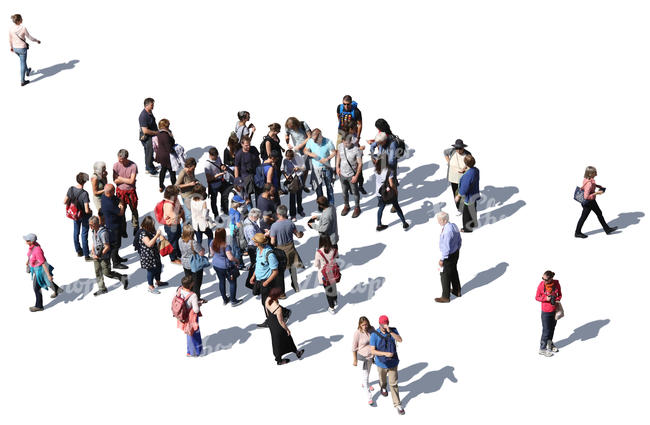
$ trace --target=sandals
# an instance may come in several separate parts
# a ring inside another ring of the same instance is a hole
[[[277,365],[283,365],[288,363],[291,361],[288,359],[283,359],[279,361],[277,361]]]

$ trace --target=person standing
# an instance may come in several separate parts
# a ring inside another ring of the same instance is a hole
[[[98,286],[98,290],[92,295],[98,296],[108,292],[104,282],[104,276],[119,280],[122,284],[125,291],[128,287],[128,279],[127,275],[123,275],[111,270],[110,259],[110,245],[109,234],[104,225],[100,225],[100,219],[96,216],[89,218],[89,225],[92,230],[92,256],[94,263],[94,268]]]
[[[349,193],[351,192],[354,198],[355,207],[351,218],[359,217],[360,211],[359,179],[362,174],[362,153],[358,146],[353,143],[352,137],[346,137],[342,144],[341,142],[337,148],[336,165],[336,173],[340,178],[341,187],[344,201],[344,206],[341,212],[341,216],[346,216],[350,210],[349,201]]]
[[[132,215],[131,219],[133,236],[139,227],[139,217],[137,208],[138,204],[138,196],[136,190],[136,178],[138,171],[137,165],[128,159],[130,153],[125,149],[121,149],[118,153],[118,160],[113,167],[113,179],[116,186],[117,186],[116,193],[117,198],[124,204],[129,206]],[[126,225],[125,216],[123,216],[122,221],[123,226],[122,231],[122,236],[126,238]]]
[[[194,187],[191,198],[190,207],[192,218],[191,224],[195,232],[196,239],[199,245],[202,245],[203,235],[207,236],[208,247],[210,247],[213,237],[213,232],[210,226],[212,221],[209,215],[209,211],[207,207],[205,198],[207,197],[204,186],[199,184]]]
[[[84,256],[86,261],[90,262],[92,259],[89,252],[88,241],[89,224],[88,221],[92,213],[89,206],[89,195],[87,191],[83,189],[84,184],[89,180],[88,174],[81,172],[76,175],[77,185],[69,188],[64,199],[64,203],[67,208],[70,204],[74,204],[79,214],[78,218],[74,219],[73,236],[74,247],[79,257]],[[79,242],[79,237],[81,231],[81,245]]]
[[[208,187],[208,191],[211,201],[211,208],[215,218],[219,216],[219,210],[217,206],[217,201],[219,194],[221,197],[221,211],[223,215],[228,214],[228,194],[232,188],[232,185],[225,179],[228,172],[227,166],[223,164],[219,156],[218,150],[214,147],[209,148],[209,158],[204,168],[204,172],[206,177]]]
[[[202,256],[206,253],[205,252],[201,245],[196,243],[194,239],[195,233],[193,226],[189,223],[185,223],[182,229],[182,235],[178,242],[181,255],[181,262],[185,276],[191,276],[193,281],[192,291],[198,296],[199,300],[202,300],[200,291],[203,280],[204,269],[202,268],[194,273],[191,269],[191,259],[194,254]]]
[[[257,198],[256,206],[262,213],[269,212],[274,216],[276,208],[277,208],[275,198],[275,187],[270,183],[266,183],[263,187],[261,192]]]
[[[322,270],[326,265],[336,261],[338,257],[338,249],[332,246],[330,238],[326,236],[320,235],[318,248],[315,254],[314,262],[314,266],[317,270],[318,281],[324,288],[328,304],[328,311],[334,315],[338,304],[337,297],[337,283],[333,282],[325,282],[323,279]]]
[[[238,121],[236,124],[234,133],[237,137],[238,141],[243,144],[243,139],[246,135],[249,138],[249,142],[253,138],[255,130],[256,130],[255,126],[251,123],[247,125],[246,124],[250,119],[250,113],[247,111],[239,111],[237,114]]]
[[[308,226],[313,229],[318,231],[320,235],[329,237],[331,241],[332,246],[337,247],[339,238],[337,220],[335,207],[329,204],[327,199],[323,196],[319,196],[316,200],[318,207],[318,209],[321,213],[319,218],[317,215],[312,216],[308,223]]]
[[[548,357],[559,351],[555,346],[553,342],[554,331],[557,323],[556,316],[557,303],[561,300],[562,296],[561,288],[558,280],[554,280],[555,273],[549,270],[542,275],[542,281],[538,286],[535,299],[541,303],[542,312],[541,317],[543,329],[540,343],[539,354]]]
[[[200,307],[202,304],[197,295],[190,289],[194,286],[192,276],[184,276],[181,280],[181,286],[177,291],[176,296],[181,297],[184,301],[188,310],[188,316],[187,321],[183,322],[177,319],[177,328],[181,329],[187,336],[187,351],[186,355],[189,357],[198,357],[202,352],[202,340],[199,327],[199,317],[201,316]]]
[[[304,153],[304,149],[308,141],[311,137],[311,130],[307,123],[294,117],[287,118],[285,125],[285,140],[288,146],[289,150],[294,150],[298,156],[299,154],[302,161],[305,165],[305,168],[302,173],[303,192],[308,193],[311,191],[306,186],[306,180],[308,176],[308,172],[311,170],[309,158]],[[288,142],[291,137],[292,143]]]
[[[155,137],[157,142],[157,148],[155,151],[155,159],[161,166],[159,174],[159,191],[162,193],[165,187],[164,183],[167,172],[169,172],[171,184],[174,185],[176,182],[176,173],[171,164],[170,156],[174,150],[174,146],[176,143],[170,128],[170,123],[168,119],[163,119],[158,123],[159,131]]]
[[[212,243],[211,248],[214,253],[212,261],[212,265],[219,281],[219,290],[223,301],[223,305],[230,303],[232,307],[238,306],[243,301],[237,298],[237,281],[238,273],[233,273],[239,264],[239,260],[233,255],[231,246],[227,244],[226,237],[226,232],[224,228],[218,228],[215,232],[215,237]],[[226,292],[226,281],[228,281],[229,287],[229,297]]]
[[[304,172],[305,166],[304,160],[301,155],[295,153],[292,149],[288,149],[285,154],[285,158],[283,162],[283,173],[285,177],[285,185],[289,193],[289,213],[292,221],[297,221],[297,214],[300,214],[303,218],[305,215],[302,204],[302,187],[304,183],[302,176]],[[299,183],[299,188],[292,190],[288,187],[289,183],[293,181],[293,179],[297,179],[295,183]]]
[[[103,194],[105,185],[108,183],[107,178],[108,173],[106,169],[106,165],[104,161],[99,161],[94,163],[93,168],[93,174],[91,178],[91,186],[93,194],[93,202],[99,214],[101,207],[101,197]]]
[[[265,301],[269,295],[270,290],[275,287],[275,282],[279,272],[279,263],[269,243],[268,237],[261,233],[256,233],[253,239],[257,250],[255,268],[253,273],[249,281],[250,285],[259,285],[262,304],[266,315]],[[268,327],[268,319],[263,323],[258,325],[258,327]],[[282,294],[281,288],[279,293]]]
[[[366,394],[369,405],[373,405],[372,391],[375,389],[369,384],[369,375],[374,358],[371,352],[370,341],[371,334],[375,332],[375,328],[371,326],[369,320],[364,316],[360,316],[358,323],[358,327],[354,334],[352,346],[353,358],[353,366],[356,368],[360,360],[362,365],[361,371],[362,380],[361,386]]]
[[[248,268],[248,274],[245,282],[249,285],[250,280],[255,268],[257,247],[256,247],[253,239],[256,233],[264,233],[260,228],[258,223],[262,213],[258,208],[254,208],[249,211],[248,215],[242,223],[243,227],[244,236],[247,243],[247,251],[250,262]]]
[[[295,353],[297,358],[300,359],[304,353],[304,349],[298,350],[294,342],[289,329],[283,316],[283,307],[279,304],[278,300],[282,294],[281,288],[274,287],[270,290],[268,296],[265,300],[264,305],[265,311],[268,317],[268,326],[271,334],[273,351],[277,365],[283,365],[289,363],[289,359],[283,359],[282,356],[288,353]]]
[[[458,205],[462,201],[462,207],[463,227],[460,232],[471,233],[479,225],[477,211],[477,201],[480,200],[479,187],[479,181],[480,175],[479,171],[475,166],[475,158],[470,154],[466,154],[464,160],[466,170],[463,174],[460,179],[458,190],[455,201]]]
[[[582,213],[577,225],[575,232],[575,237],[580,238],[587,238],[587,235],[582,233],[582,228],[591,211],[594,211],[605,233],[609,235],[619,228],[615,226],[609,226],[604,218],[601,210],[596,201],[596,197],[604,194],[605,188],[599,185],[597,185],[594,178],[597,176],[597,172],[596,168],[592,166],[588,166],[585,171],[582,187],[584,194],[584,200]]]
[[[439,242],[439,246],[441,253],[441,258],[439,261],[440,273],[442,288],[442,296],[434,300],[439,303],[446,303],[450,302],[450,284],[451,286],[451,293],[457,297],[461,297],[461,287],[457,267],[462,240],[458,228],[454,223],[450,223],[448,214],[444,212],[437,213],[438,222],[442,228]]]
[[[308,141],[304,151],[307,156],[311,157],[311,164],[312,172],[311,183],[319,197],[323,196],[323,190],[322,186],[324,185],[327,193],[327,197],[330,204],[334,205],[333,179],[332,170],[330,164],[330,160],[336,156],[336,149],[330,140],[323,137],[319,128],[312,131],[312,136]]]
[[[181,256],[180,249],[178,243],[182,232],[181,221],[185,221],[184,211],[181,207],[180,202],[178,199],[179,190],[177,186],[167,186],[163,194],[164,201],[163,208],[164,229],[167,237],[168,242],[172,245],[173,249],[169,256],[171,263],[179,265],[182,265],[180,258]]]
[[[224,150],[223,159],[224,164],[234,173],[235,159],[236,154],[241,148],[241,144],[238,138],[233,131],[227,141],[227,146]]]
[[[36,301],[34,306],[28,309],[32,312],[44,311],[41,288],[48,289],[50,288],[54,291],[50,298],[54,298],[64,291],[53,282],[53,267],[47,263],[42,249],[40,245],[37,241],[37,236],[32,233],[22,236],[29,248],[27,254],[28,259],[26,264],[27,268],[27,272],[31,274],[34,293],[35,291]]]
[[[23,24],[23,20],[21,14],[15,14],[11,16],[11,18],[14,25],[9,29],[9,35],[10,51],[15,53],[20,58],[20,66],[21,86],[24,86],[30,82],[24,78],[30,76],[31,70],[27,64],[27,51],[29,48],[26,38],[41,45],[41,41],[33,37],[27,30]]]
[[[266,161],[269,157],[270,159],[272,151],[283,152],[286,150],[280,145],[280,140],[278,136],[281,130],[281,127],[279,123],[273,123],[268,126],[269,130],[268,134],[264,137],[260,147],[260,155],[262,160]]]
[[[104,218],[105,226],[109,234],[110,252],[110,257],[114,269],[127,269],[127,266],[121,264],[123,260],[119,255],[119,250],[121,246],[122,230],[122,220],[124,213],[125,207],[123,203],[119,201],[115,195],[115,189],[113,184],[108,183],[104,188],[104,194],[101,199],[101,211]]]
[[[360,137],[362,129],[362,114],[358,107],[357,102],[352,100],[351,95],[344,95],[342,102],[337,108],[338,130],[337,148],[344,138],[347,132],[346,128],[350,127],[355,128],[356,136],[360,141]]]
[[[457,139],[451,148],[445,150],[444,153],[445,159],[448,165],[447,178],[451,186],[452,192],[454,197],[458,215],[462,214],[460,203],[460,200],[456,200],[460,179],[463,174],[467,169],[464,161],[464,157],[471,153],[464,148],[468,146],[461,139]]]
[[[287,207],[281,204],[277,209],[277,221],[271,225],[270,232],[271,244],[284,252],[287,258],[287,267],[290,271],[291,281],[291,285],[296,293],[300,291],[297,275],[297,268],[304,268],[302,261],[295,247],[293,237],[303,238],[304,233],[297,230],[295,225],[287,216]]]
[[[161,282],[161,277],[162,265],[158,246],[158,242],[163,239],[161,229],[155,230],[154,221],[151,216],[146,216],[142,222],[140,231],[135,235],[138,239],[138,252],[140,256],[141,268],[147,271],[148,292],[155,294],[160,294],[156,287],[168,286],[168,282]],[[156,286],[154,286],[154,279],[156,282]]]
[[[156,124],[156,120],[152,112],[154,107],[154,98],[146,98],[144,101],[144,108],[139,117],[140,134],[139,139],[144,149],[145,165],[146,173],[154,176],[158,173],[153,163],[153,146],[152,137],[158,134],[158,128]]]
[[[390,390],[394,405],[397,410],[398,414],[403,415],[405,412],[401,405],[398,386],[398,368],[399,360],[396,349],[396,342],[402,343],[402,339],[396,328],[389,327],[389,320],[387,316],[383,315],[379,317],[379,329],[371,333],[369,342],[371,354],[375,356],[374,358],[377,368],[379,376],[379,383],[382,396],[386,397],[388,394],[386,387],[390,385]]]
[[[179,188],[180,193],[183,200],[183,206],[185,219],[187,223],[191,223],[191,213],[190,204],[194,187],[200,183],[195,177],[195,171],[197,163],[196,158],[190,157],[186,159],[184,167],[178,175],[178,179],[175,185]]]
[[[387,166],[387,158],[384,153],[375,163],[376,191],[378,203],[377,220],[377,224],[376,231],[384,231],[388,226],[381,223],[384,209],[386,205],[390,204],[399,217],[403,224],[403,229],[407,230],[410,226],[406,220],[402,211],[398,203],[398,196],[397,181],[395,175],[395,171],[391,168]]]
[[[246,199],[250,201],[253,207],[256,207],[256,189],[254,179],[256,169],[260,164],[259,154],[255,148],[251,146],[251,140],[249,136],[244,136],[241,140],[242,148],[235,154],[235,166],[234,170],[235,174],[235,179],[241,177],[243,190],[246,194]]]

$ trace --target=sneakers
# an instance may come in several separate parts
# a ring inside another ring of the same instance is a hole
[[[552,341],[548,341],[547,344],[547,350],[551,351],[551,352],[555,353],[559,352],[559,350],[554,344]]]
[[[349,205],[344,205],[344,206],[340,214],[341,216],[345,216],[349,213],[350,209]]]
[[[286,364],[290,362],[290,359],[283,359],[279,361],[277,361],[277,365],[282,365]]]
[[[367,192],[363,186],[359,186],[358,189],[361,194],[366,195],[367,195]]]
[[[302,210],[298,211],[298,214],[302,217],[304,218],[306,215],[304,211],[305,210]]]
[[[34,307],[29,307],[29,311],[31,312],[35,312],[42,311],[45,309],[41,307],[37,307],[33,306]]]
[[[236,299],[232,301],[231,302],[231,306],[234,307],[238,306],[239,305],[244,301],[240,299]]]
[[[298,359],[301,359],[302,355],[303,355],[305,350],[304,349],[300,349],[300,350],[296,352],[296,355]]]
[[[380,225],[376,227],[376,231],[381,231],[385,230],[389,226],[381,224],[383,225]]]
[[[388,393],[386,389],[387,388],[381,388],[381,395],[385,397],[389,396],[388,395]]]
[[[547,357],[551,357],[553,356],[553,352],[551,350],[545,349],[539,349],[539,351],[538,353]]]
[[[21,86],[25,86],[25,85],[29,84],[29,80],[26,80],[22,82],[21,85]],[[41,311],[39,310],[34,310],[37,311]]]
[[[230,301],[228,298],[224,298],[226,299],[223,299],[223,304],[224,306],[228,304]]]
[[[335,313],[335,309],[331,307],[329,307],[328,310],[333,316]]]
[[[58,288],[54,290],[51,296],[51,298],[55,298],[60,294],[64,292],[62,288],[60,287],[56,287]]]
[[[89,256],[85,256],[85,258],[84,258],[86,262],[93,262],[94,260],[93,258]]]
[[[392,213],[396,213],[397,210],[396,210],[394,206],[392,206],[390,212]]]
[[[99,296],[107,293],[109,291],[106,289],[101,289],[92,294],[95,296]]]
[[[619,228],[616,226],[612,227],[609,227],[606,231],[605,229],[605,233],[608,235],[611,234],[617,230]]]
[[[30,77],[31,71],[32,73],[32,68],[27,68],[26,73],[27,78],[29,75]]]
[[[356,218],[360,215],[361,211],[359,207],[355,207],[353,211],[352,218]]]
[[[122,264],[118,264],[113,266],[113,269],[128,269],[128,266],[126,266]]]
[[[149,292],[153,294],[160,294],[160,290],[159,292],[157,289],[149,287],[148,289],[148,293]]]
[[[122,278],[121,276],[120,280],[123,285],[123,289],[126,290],[127,290],[128,286],[128,277],[126,275],[122,275]]]
[[[582,233],[580,233],[576,232],[574,236],[577,238],[581,238],[583,239],[588,237],[588,236]]]
[[[396,408],[397,411],[399,415],[404,415],[405,413],[405,412],[402,406],[400,405],[399,404]]]
[[[82,251],[78,251],[77,254],[78,257],[82,257],[84,256]]]

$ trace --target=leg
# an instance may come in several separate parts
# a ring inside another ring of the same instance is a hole
[[[603,216],[602,212],[599,206],[598,205],[596,199],[595,201],[594,199],[592,208],[598,219],[603,229],[603,230],[607,231],[610,228]]]
[[[101,269],[102,275],[113,279],[120,280],[125,276],[111,269],[110,263],[109,260],[107,260],[103,259],[99,261]],[[102,284],[104,290],[105,288],[104,283],[102,278]],[[101,286],[100,289],[102,289]]]
[[[479,226],[479,224],[477,210],[477,205],[476,201],[474,201],[467,205],[467,209],[469,210],[469,226],[470,232]]]
[[[33,279],[33,288],[35,293],[36,299],[35,307],[39,308],[43,308],[43,300],[42,295],[41,288],[37,282],[36,279]]]
[[[228,214],[229,209],[228,204],[228,196],[233,187],[233,186],[229,184],[223,183],[222,185],[222,189],[220,190],[221,198],[221,209],[223,214]]]
[[[182,204],[185,216],[185,223],[187,223],[191,224],[192,223],[191,216],[192,218],[190,207],[190,200],[185,198],[184,197]]]
[[[297,271],[296,267],[292,266],[290,269],[291,283],[292,287],[296,293],[299,292],[300,288],[299,287],[297,275]]]
[[[225,285],[226,281],[226,270],[221,268],[213,267],[216,273],[219,283],[219,290],[222,297],[223,302],[226,303],[230,301],[228,297],[226,295],[226,289]]]
[[[79,236],[81,228],[81,219],[77,220],[74,220],[73,235],[73,239],[75,250],[77,254],[83,254],[83,252],[81,246],[79,242]]]
[[[81,219],[81,240],[83,255],[87,258],[90,254],[88,243],[89,223],[89,216],[86,216]]]
[[[202,352],[202,340],[200,332],[200,329],[197,329],[192,335],[190,338],[191,340],[192,349],[192,353],[191,354],[195,356],[199,356]]]
[[[119,251],[121,243],[121,232],[118,228],[109,230],[110,256],[113,266],[119,265],[120,263]]]
[[[166,167],[162,165],[159,174],[159,187],[161,191],[162,192],[165,188],[164,182],[167,171],[168,171]]]
[[[379,382],[379,385],[382,390],[386,390],[387,384],[387,374],[388,370],[384,368],[377,366]]]
[[[552,342],[553,340],[555,328],[556,328],[557,320],[555,320],[555,312],[554,312],[550,315],[549,326],[548,342]]]
[[[392,204],[393,207],[395,208],[396,212],[403,223],[406,224],[406,221],[402,211],[401,208],[398,203],[397,198],[396,198]]]
[[[364,358],[362,359],[361,376],[362,381],[362,386],[368,393],[369,397],[371,396],[369,386],[370,388],[369,381],[369,377],[370,369],[372,364],[372,360],[369,360]]]
[[[144,144],[145,156],[145,162],[146,168],[150,173],[154,174],[156,171],[156,169],[153,163],[153,149],[152,138],[148,136]]]
[[[341,176],[340,177],[340,183],[343,196],[344,205],[349,207],[349,201],[350,183],[349,179],[345,177]]]
[[[150,268],[152,269],[147,269],[147,279],[148,285],[150,288],[154,288],[154,282],[155,268]]]
[[[103,269],[102,267],[101,260],[95,260],[93,261],[94,265],[95,274],[99,290],[102,291],[106,290],[104,279]]]
[[[548,313],[542,312],[541,317],[543,329],[541,338],[540,343],[540,350],[545,350],[547,347],[547,343],[550,339],[551,331],[551,320],[555,318],[551,316],[555,313]]]
[[[440,273],[442,289],[442,298],[450,298],[450,286],[452,273],[450,263],[448,258],[443,261],[443,271]]]
[[[401,405],[399,394],[398,383],[398,376],[397,367],[388,369],[388,383],[390,387],[390,390],[394,405],[395,408]]]
[[[455,199],[457,193],[458,187],[458,183],[450,183],[452,191],[452,196],[454,197],[454,201],[457,209],[459,212],[461,211],[460,202],[456,202]]]
[[[384,209],[386,204],[385,205],[383,201],[380,196],[379,198],[378,196],[378,202],[377,221],[377,226],[382,226],[381,221]]]
[[[237,293],[237,280],[228,280],[229,284],[230,294],[230,300],[233,301],[237,299],[236,295]]]
[[[209,184],[208,189],[210,200],[210,204],[212,212],[215,217],[219,217],[219,212],[217,206],[217,201],[218,191],[214,189],[213,189]]]
[[[324,174],[324,182],[326,187],[327,195],[328,200],[330,205],[334,206],[335,204],[334,192],[333,187],[333,178],[332,174],[330,170],[327,170]]]
[[[21,83],[25,83],[25,78],[27,70],[27,65],[26,61],[27,55],[27,49],[14,49],[14,51],[17,55],[19,57],[20,63],[20,73]]]
[[[360,205],[359,180],[358,179],[357,184],[353,184],[349,183],[350,189],[354,198],[355,206],[355,207],[359,207]]]
[[[291,192],[289,194],[289,214],[292,218],[296,217],[296,194]]]
[[[200,301],[201,298],[201,289],[203,278],[203,269],[202,269],[194,273],[193,274],[193,285],[192,290],[197,296]]]
[[[161,265],[158,266],[154,268],[153,276],[156,281],[156,282],[160,283],[161,279],[161,275],[162,267]]]
[[[583,207],[583,209],[576,228],[575,234],[579,234],[582,233],[582,228],[587,218],[591,211],[592,207],[592,201],[587,201]]]
[[[299,214],[304,215],[304,212],[302,204],[302,191],[298,191],[296,194],[296,202],[297,210]]]

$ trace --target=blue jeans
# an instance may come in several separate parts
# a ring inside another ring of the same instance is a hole
[[[195,230],[195,235],[199,246],[201,246],[202,245],[203,235],[205,233],[207,237],[208,243],[208,247],[207,252],[209,252],[212,243],[213,237],[213,233],[211,229],[209,228],[205,228],[207,229],[203,231]]]
[[[170,255],[170,260],[173,261],[180,258],[181,256],[178,240],[180,239],[182,233],[180,224],[169,226],[165,224],[164,229],[166,233],[168,242],[172,245],[173,251]]]
[[[153,268],[147,269],[147,277],[148,285],[151,287],[155,286],[154,285],[154,279],[158,282],[160,282],[162,266],[158,266]]]
[[[77,253],[82,252],[85,257],[89,256],[88,238],[89,226],[89,216],[83,216],[79,220],[75,220],[74,223],[73,236],[74,246]],[[79,236],[81,230],[81,246],[79,240]]]
[[[21,83],[25,82],[25,78],[27,73],[28,66],[27,65],[27,49],[25,48],[14,48],[14,54],[15,52],[18,56],[20,60],[20,67]]]
[[[381,221],[384,209],[386,205],[392,205],[395,209],[398,215],[402,222],[402,223],[406,223],[406,221],[402,211],[398,203],[397,198],[390,204],[385,204],[380,196],[378,199],[377,225],[381,227]]]
[[[202,352],[202,340],[199,328],[191,335],[187,335],[187,354],[193,356],[199,356]],[[197,322],[198,324],[198,317]]]
[[[333,178],[331,169],[328,166],[323,173],[322,178],[322,184],[319,185],[314,176],[314,181],[316,185],[316,190],[317,196],[323,196],[323,192],[322,187],[324,183],[325,186],[328,200],[330,205],[334,206]],[[316,170],[313,171],[316,172]]]
[[[190,202],[191,202],[188,198],[187,202],[185,198],[183,198],[182,206],[184,211],[185,217],[185,224],[191,224],[191,219],[192,217],[190,207]]]
[[[227,273],[226,269],[217,268],[213,266],[218,278],[219,282],[219,288],[222,298],[224,302],[232,301],[236,300],[237,284],[236,280],[227,279]],[[230,292],[230,299],[226,295],[226,290],[225,286],[226,280],[228,280]]]
[[[542,312],[541,317],[543,328],[543,330],[540,342],[540,349],[547,349],[547,342],[553,340],[554,332],[556,325],[557,321],[555,319],[555,312]]]

